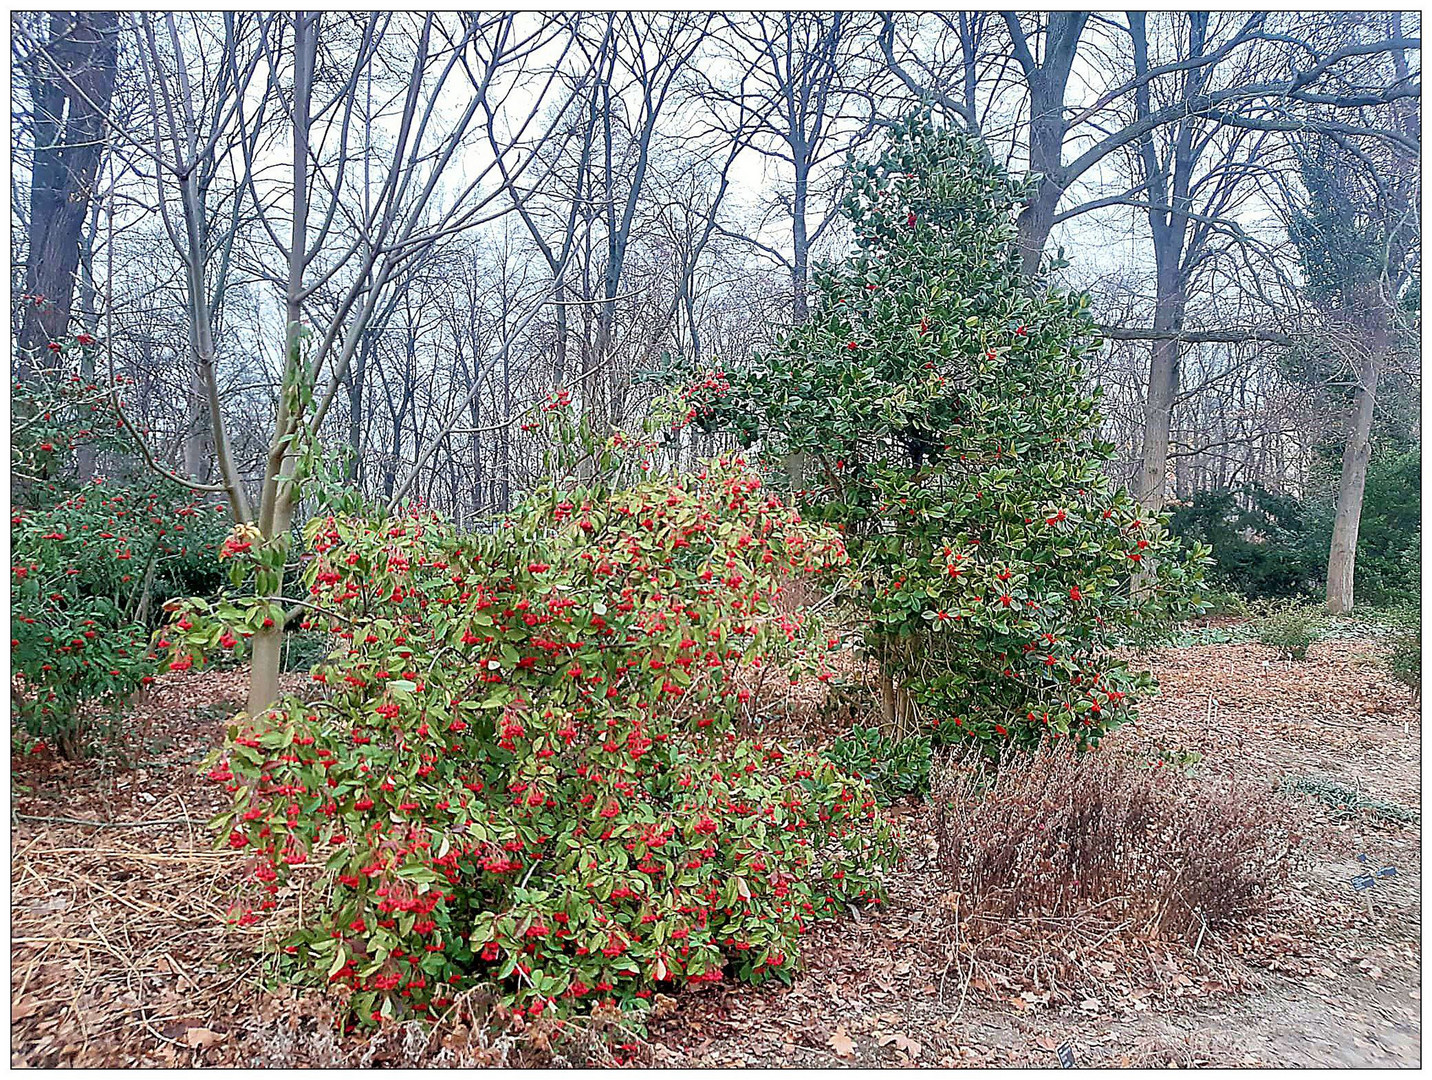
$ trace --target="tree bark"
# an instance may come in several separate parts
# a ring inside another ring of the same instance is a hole
[[[1167,499],[1167,475],[1172,416],[1180,384],[1180,342],[1174,337],[1156,339],[1152,342],[1139,485],[1138,489],[1141,502],[1156,514],[1162,509]],[[1160,280],[1154,315],[1154,330],[1176,332],[1183,324],[1185,296],[1177,281]],[[1179,277],[1175,268],[1173,278]]]
[[[200,482],[207,482],[210,464],[213,456],[210,444],[211,423],[207,413],[205,384],[201,372],[196,368],[190,375],[190,385],[186,395],[188,417],[187,430],[183,448],[183,471],[186,476]]]
[[[348,441],[350,457],[345,470],[346,482],[354,487],[361,488],[363,476],[362,467],[362,457],[364,437],[364,394],[367,363],[373,340],[371,333],[365,331],[348,376],[349,415],[348,420]]]
[[[272,553],[279,566],[275,578],[262,595],[276,610],[281,603],[284,569],[297,494],[293,480],[295,461],[291,439],[302,419],[290,405],[290,383],[301,376],[300,341],[305,270],[308,260],[308,176],[312,94],[315,78],[319,14],[294,12],[294,37],[292,190],[293,206],[285,312],[285,376],[279,398],[273,438],[268,451],[258,525],[263,550]],[[253,635],[248,714],[256,717],[278,701],[284,627],[282,618],[275,618]]]
[[[1030,166],[1041,178],[1034,194],[1017,219],[1017,243],[1022,274],[1028,278],[1036,275],[1055,220],[1056,209],[1064,193],[1061,176],[1064,130],[1062,117],[1063,105],[1063,83],[1059,87],[1057,96],[1045,88],[1046,77],[1042,75],[1030,82],[1031,107],[1037,117],[1030,124]]]
[[[97,297],[94,280],[93,263],[94,240],[99,228],[99,202],[93,202],[89,226],[83,236],[81,252],[80,307],[79,315],[84,329],[92,336],[98,337]],[[96,474],[97,457],[93,443],[85,439],[76,449],[77,480],[82,484],[88,484]],[[81,354],[80,375],[86,384],[92,382],[96,376],[93,350],[85,349]]]
[[[794,325],[803,324],[808,317],[809,238],[806,216],[807,212],[809,176],[802,153],[793,155],[796,160],[795,187],[792,204],[793,242],[793,256],[791,273],[792,287],[792,321]]]
[[[29,247],[25,272],[25,293],[33,299],[26,305],[18,344],[22,357],[21,378],[28,368],[48,365],[48,343],[63,338],[67,332],[81,252],[81,239],[104,146],[106,121],[117,68],[118,13],[112,11],[52,12],[48,45],[34,59],[30,75],[35,117],[35,148],[32,168]]]
[[[1066,89],[1076,49],[1090,13],[1086,12],[1051,12],[1046,17],[1043,56],[1037,62],[1016,12],[1003,12],[1016,60],[1024,72],[1029,92],[1029,168],[1040,177],[1037,188],[1017,220],[1017,244],[1023,276],[1032,277],[1037,274],[1060,201],[1071,179],[1064,174],[1063,145],[1068,130],[1065,114]]]
[[[1365,328],[1361,343],[1363,353],[1358,368],[1358,385],[1348,426],[1330,547],[1327,577],[1326,604],[1329,612],[1340,615],[1354,608],[1354,578],[1360,520],[1371,448],[1370,436],[1375,412],[1376,390],[1390,338],[1390,313],[1375,284],[1355,299],[1355,310],[1362,314]]]

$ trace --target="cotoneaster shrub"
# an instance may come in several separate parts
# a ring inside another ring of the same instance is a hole
[[[892,849],[868,788],[817,756],[733,734],[743,668],[799,663],[807,629],[771,606],[781,578],[832,574],[847,558],[841,540],[772,497],[740,459],[722,459],[694,476],[538,492],[508,526],[490,535],[463,534],[430,513],[383,520],[330,516],[309,523],[306,582],[314,620],[337,631],[344,645],[312,671],[323,695],[310,703],[290,697],[258,717],[239,717],[211,778],[225,785],[233,806],[214,822],[229,848],[251,868],[255,896],[234,915],[248,923],[273,906],[278,885],[300,868],[322,868],[325,898],[285,947],[298,969],[350,989],[353,1010],[363,1020],[440,1010],[462,989],[492,980],[512,1005],[534,1015],[607,1003],[635,1006],[659,988],[720,979],[790,978],[807,924],[880,896],[880,872]],[[239,602],[183,605],[169,633],[178,664],[207,648],[240,646],[247,615]]]
[[[1085,377],[1085,361],[1100,345],[1087,298],[1020,275],[1014,218],[1027,188],[1007,175],[979,141],[918,118],[890,127],[888,146],[876,162],[853,165],[843,211],[855,239],[851,255],[817,271],[810,318],[784,335],[772,351],[697,377],[686,391],[687,423],[736,434],[773,461],[785,461],[804,512],[843,531],[853,563],[848,598],[865,632],[865,650],[880,666],[885,726],[904,736],[920,730],[997,755],[1005,745],[1035,746],[1049,734],[1091,745],[1125,718],[1152,678],[1116,658],[1115,646],[1165,626],[1186,607],[1201,574],[1205,550],[1182,551],[1164,522],[1110,482],[1103,468],[1112,448],[1098,439],[1098,398]]]

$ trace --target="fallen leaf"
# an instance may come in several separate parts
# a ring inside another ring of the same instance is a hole
[[[881,1034],[878,1040],[881,1046],[894,1045],[897,1050],[905,1052],[913,1059],[918,1059],[923,1049],[922,1044],[901,1033]]]
[[[838,1027],[829,1035],[828,1042],[838,1057],[849,1059],[854,1056],[854,1042],[843,1027]]]
[[[1080,1008],[1087,1012],[1096,1013],[1100,1011],[1101,1005],[1097,998],[1086,998],[1080,1004]]]
[[[192,1049],[203,1049],[219,1044],[227,1038],[225,1034],[217,1033],[205,1028],[197,1027],[188,1029],[185,1033],[185,1040]]]

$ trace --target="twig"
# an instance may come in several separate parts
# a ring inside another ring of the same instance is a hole
[[[145,852],[118,848],[110,849],[92,848],[63,847],[41,849],[44,855],[61,855],[82,854],[91,856],[146,861],[154,861],[190,863],[217,863],[225,860],[227,853],[220,851],[196,850],[192,852],[167,853],[161,852]]]
[[[188,836],[190,849],[196,847],[195,842],[193,825],[187,807],[182,798],[176,794],[176,798],[180,805],[181,810],[184,814],[184,822]]]
[[[98,821],[65,817],[29,815],[12,812],[12,820],[31,822],[66,824],[99,828],[118,828],[151,827],[170,825],[192,824],[186,819],[165,819],[149,821]]]
[[[44,948],[26,965],[24,977],[18,989],[12,995],[12,1002],[18,1002],[22,997],[35,970],[40,964],[56,941],[61,939],[47,939]],[[12,938],[12,944],[21,939]]]
[[[1314,714],[1314,718],[1324,724],[1349,729],[1361,729],[1364,725],[1357,723],[1349,723],[1330,719]]]

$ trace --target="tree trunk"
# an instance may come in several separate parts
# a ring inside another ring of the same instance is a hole
[[[567,376],[568,357],[567,350],[568,321],[566,299],[565,268],[554,284],[555,324],[555,375],[554,386],[560,388],[564,386]]]
[[[1156,339],[1152,342],[1139,487],[1140,502],[1157,514],[1167,501],[1167,476],[1172,414],[1179,389],[1180,343],[1175,339]],[[1154,326],[1155,331],[1176,331],[1182,328],[1185,305],[1184,295],[1177,281],[1169,282],[1168,277],[1177,277],[1177,269],[1162,274],[1155,305]]]
[[[1068,81],[1081,34],[1091,14],[1087,11],[1049,12],[1044,19],[1042,56],[1037,62],[1016,13],[1003,12],[1018,62],[1024,72],[1029,93],[1029,159],[1031,171],[1040,177],[1035,193],[1017,220],[1017,245],[1024,277],[1037,276],[1043,253],[1054,223],[1057,207],[1071,179],[1064,174],[1063,146],[1067,131],[1065,100]]]
[[[205,383],[197,367],[190,375],[190,386],[186,394],[188,419],[188,427],[183,446],[183,471],[186,476],[200,482],[208,481],[209,466],[212,456],[209,435],[212,425],[207,413]]]
[[[1150,365],[1139,492],[1140,500],[1156,515],[1168,500],[1167,477],[1172,415],[1179,391],[1181,342],[1177,338],[1183,327],[1187,301],[1189,227],[1193,173],[1204,142],[1197,141],[1194,120],[1184,119],[1176,129],[1169,156],[1159,154],[1151,132],[1144,135],[1139,144],[1144,183],[1148,191],[1150,232],[1155,256],[1156,290]],[[1147,73],[1149,68],[1143,13],[1131,14],[1136,72]],[[1204,13],[1188,14],[1188,52],[1190,57],[1202,56],[1207,20]],[[1183,80],[1186,101],[1202,90],[1204,75],[1192,68]],[[1152,110],[1147,82],[1135,91],[1136,115],[1145,119]]]
[[[93,269],[93,243],[99,227],[99,202],[94,202],[89,227],[84,233],[81,253],[80,306],[80,317],[85,330],[93,336],[98,336],[97,300]],[[78,482],[82,484],[90,483],[96,472],[96,451],[91,440],[84,440],[76,449],[76,465]],[[81,354],[80,369],[81,379],[88,384],[96,378],[93,351],[86,348]]]
[[[364,411],[364,388],[367,362],[373,337],[366,331],[361,338],[357,355],[348,375],[348,397],[349,401],[348,438],[350,457],[345,470],[346,483],[361,490],[363,476],[362,467],[362,457],[364,437],[363,415]]]
[[[791,506],[797,506],[799,499],[799,492],[804,489],[806,456],[804,452],[799,451],[786,455],[783,463],[789,484]]]
[[[879,676],[881,695],[882,718],[889,731],[893,734],[898,726],[897,703],[897,693],[892,675],[888,668],[885,657],[882,652]]]
[[[1063,126],[1045,121],[1031,123],[1030,169],[1041,176],[1037,190],[1017,219],[1017,248],[1019,253],[1021,273],[1027,278],[1037,275],[1048,238],[1053,226],[1057,207],[1064,190],[1060,182],[1062,160]]]
[[[250,716],[256,716],[265,711],[277,701],[279,696],[279,678],[282,660],[283,636],[282,626],[276,622],[275,626],[257,631],[251,640],[251,665],[249,695],[247,710]]]
[[[511,507],[511,475],[512,471],[511,426],[513,403],[511,382],[510,359],[511,351],[506,349],[503,353],[503,425],[500,432],[502,452],[501,512],[505,514],[509,512]]]
[[[472,479],[472,509],[474,518],[486,508],[483,492],[483,471],[481,437],[480,431],[481,421],[481,394],[471,392],[478,384],[480,369],[477,349],[474,341],[474,349],[471,379],[468,388],[471,400],[469,405],[470,421],[473,432],[470,437],[470,450],[473,470]]]
[[[157,563],[157,552],[152,552],[147,562],[141,585],[137,603],[132,616],[134,621],[147,626],[149,621],[153,595],[153,584]]]
[[[52,12],[48,46],[29,71],[35,116],[35,149],[31,180],[30,231],[25,276],[25,293],[33,299],[26,305],[18,344],[22,357],[39,367],[48,365],[48,343],[66,336],[81,252],[81,239],[103,150],[106,120],[116,75],[118,16],[117,12]],[[26,365],[22,359],[19,375],[26,378]]]
[[[416,339],[411,328],[407,338],[402,390],[398,409],[393,415],[392,439],[384,473],[383,498],[385,503],[391,501],[396,485],[396,473],[402,450],[402,426],[414,404],[415,355]]]
[[[213,311],[207,301],[204,268],[205,237],[206,233],[203,198],[195,175],[191,173],[182,183],[180,192],[187,247],[186,268],[189,309],[189,332],[191,353],[194,362],[192,391],[203,395],[202,414],[208,418],[208,430],[199,443],[184,440],[185,467],[194,466],[194,473],[208,473],[208,460],[201,469],[189,456],[200,446],[212,452],[212,460],[226,485],[233,518],[236,522],[245,519],[247,511],[224,426],[215,370],[217,354],[214,338]]]
[[[803,324],[808,316],[809,242],[806,217],[808,198],[808,174],[797,154],[795,188],[792,205],[793,231],[792,294],[792,320],[795,325]]]
[[[1380,341],[1368,341],[1369,352],[1360,367],[1359,382],[1345,446],[1328,562],[1326,601],[1328,611],[1335,614],[1349,613],[1354,607],[1354,573],[1361,512],[1371,448],[1370,437],[1375,408],[1375,394],[1382,364]]]
[[[896,683],[894,671],[897,649],[888,638],[883,638],[877,651],[882,718],[892,739],[903,739],[915,734],[912,713],[909,696],[905,689]]]
[[[292,172],[293,206],[285,312],[285,376],[276,414],[274,431],[266,462],[264,486],[258,521],[262,549],[273,553],[279,568],[260,595],[279,614],[253,636],[248,709],[249,716],[258,716],[278,700],[284,626],[281,612],[284,571],[297,494],[294,478],[296,463],[291,440],[301,421],[299,400],[289,392],[290,379],[298,380],[304,278],[308,248],[307,223],[308,212],[307,181],[310,147],[311,99],[315,78],[319,14],[295,11],[293,46]]]

